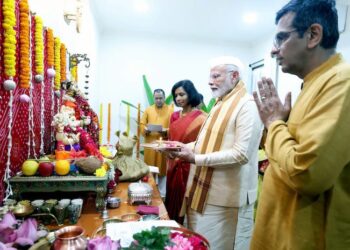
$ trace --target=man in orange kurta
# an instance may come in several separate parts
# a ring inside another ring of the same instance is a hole
[[[301,92],[291,111],[291,93],[287,95],[284,106],[281,102],[271,80],[264,78],[258,83],[260,98],[254,93],[261,119],[268,130],[265,147],[270,164],[265,173],[261,195],[259,201],[255,227],[251,244],[252,250],[311,250],[328,249],[341,250],[350,249],[350,153],[349,149],[350,133],[350,67],[335,50],[339,36],[337,12],[334,1],[316,0],[295,1],[293,0],[279,11],[276,18],[277,30],[274,47],[271,53],[276,57],[284,72],[293,74],[304,80]]]
[[[141,132],[145,139],[145,142],[148,143],[158,140],[162,137],[163,141],[167,136],[167,132],[169,127],[170,117],[173,111],[173,107],[165,104],[165,92],[161,89],[156,89],[154,92],[154,98],[155,104],[154,104],[147,108],[143,114],[141,121]],[[161,153],[156,151],[152,149],[144,148],[144,160],[146,164],[151,166],[155,166],[159,168],[159,181],[158,186],[162,197],[165,197],[166,181],[166,157]],[[158,132],[153,132],[147,129],[149,124],[157,125],[161,125],[164,131]]]

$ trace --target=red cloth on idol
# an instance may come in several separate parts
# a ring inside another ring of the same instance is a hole
[[[177,159],[172,160],[168,159],[167,181],[165,205],[168,212],[170,218],[178,222],[179,223],[183,224],[184,217],[179,216],[186,188],[186,186],[190,168],[190,163]],[[170,118],[169,135],[169,140],[174,141],[178,141],[184,143],[189,143],[195,141],[200,130],[201,126],[205,119],[205,115],[199,110],[195,110],[188,113],[185,117],[180,117],[180,112],[174,112]]]

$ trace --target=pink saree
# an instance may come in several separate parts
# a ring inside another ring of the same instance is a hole
[[[167,181],[165,205],[170,218],[178,222],[179,223],[183,224],[184,217],[179,216],[186,188],[186,186],[190,168],[190,164],[181,160],[177,159],[172,160],[168,159],[167,166]],[[202,125],[206,118],[205,114],[198,110],[194,110],[183,117],[180,117],[180,112],[174,112],[171,116],[170,120],[169,133],[169,140],[174,141],[178,141],[184,143],[189,143],[195,141]]]

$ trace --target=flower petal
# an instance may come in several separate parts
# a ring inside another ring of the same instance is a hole
[[[7,244],[5,243],[11,243],[15,241],[17,237],[17,234],[15,230],[11,228],[7,228],[5,229],[0,231],[0,242]]]
[[[31,218],[25,220],[22,224],[17,231],[17,234],[19,238],[27,238],[34,242],[37,240],[37,223],[35,219]]]
[[[6,228],[12,227],[13,225],[17,223],[15,216],[10,212],[9,212],[7,213],[6,213],[0,223],[0,231],[1,231]]]

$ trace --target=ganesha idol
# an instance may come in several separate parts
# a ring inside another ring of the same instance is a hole
[[[55,137],[57,142],[56,151],[56,159],[57,157],[57,152],[64,153],[61,151],[69,151],[70,157],[67,158],[77,158],[84,157],[88,155],[95,156],[102,159],[101,155],[96,144],[89,134],[83,129],[83,126],[89,125],[91,121],[89,117],[82,117],[83,119],[77,121],[75,114],[75,108],[76,104],[70,100],[64,100],[59,113],[54,116],[52,124],[55,128]]]

